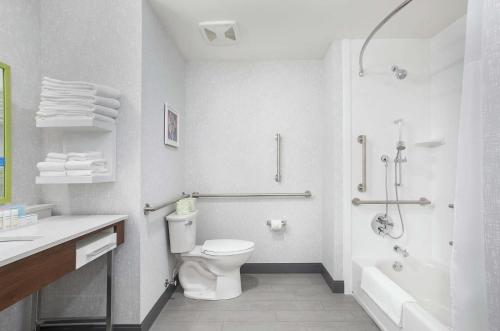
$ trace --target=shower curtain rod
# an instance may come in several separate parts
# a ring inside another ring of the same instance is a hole
[[[405,1],[401,3],[398,7],[388,14],[374,29],[368,36],[361,49],[359,57],[359,76],[362,77],[364,76],[363,57],[366,49],[369,43],[374,36],[378,31],[381,28],[396,14],[414,0],[405,0]]]

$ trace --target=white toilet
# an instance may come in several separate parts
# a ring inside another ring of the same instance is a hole
[[[186,215],[171,214],[166,217],[169,228],[170,248],[172,253],[180,253],[182,262],[179,271],[179,279],[186,297],[194,299],[213,300],[229,299],[238,297],[241,293],[240,267],[250,258],[255,246],[253,242],[240,240],[226,239],[208,240],[202,245],[195,245],[196,233],[196,217],[199,212],[195,211]]]

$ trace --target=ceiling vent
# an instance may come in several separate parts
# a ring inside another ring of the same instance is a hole
[[[238,28],[235,21],[209,21],[205,22],[199,22],[199,28],[201,33],[204,39],[209,45],[218,46],[225,46],[232,45],[236,44],[239,40],[239,33]]]

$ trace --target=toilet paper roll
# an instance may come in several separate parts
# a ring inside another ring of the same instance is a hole
[[[283,222],[282,220],[278,220],[274,219],[275,220],[270,220],[270,226],[272,231],[281,231],[283,228]]]

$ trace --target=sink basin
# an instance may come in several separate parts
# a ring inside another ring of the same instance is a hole
[[[38,239],[42,238],[42,236],[30,235],[19,235],[17,236],[0,236],[0,243],[17,242],[33,241]]]

